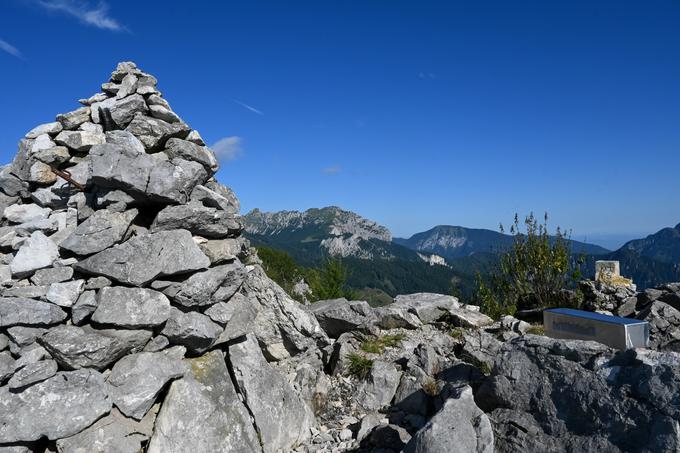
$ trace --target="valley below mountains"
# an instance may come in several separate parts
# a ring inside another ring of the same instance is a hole
[[[256,209],[244,215],[245,234],[255,246],[272,248],[286,252],[301,266],[316,267],[327,257],[339,257],[348,269],[348,285],[370,302],[378,304],[400,294],[422,291],[457,294],[468,297],[474,293],[476,273],[484,274],[498,262],[498,254],[508,250],[512,246],[513,237],[496,231],[458,226],[440,225],[406,238],[393,237],[388,228],[355,213],[333,206],[299,211],[263,212]],[[633,279],[640,289],[656,286],[665,282],[680,280],[680,224],[672,228],[665,228],[645,238],[628,242],[618,250],[612,251],[598,245],[569,240],[574,259],[582,258],[581,273],[586,276],[593,276],[595,260],[619,260],[623,274]]]

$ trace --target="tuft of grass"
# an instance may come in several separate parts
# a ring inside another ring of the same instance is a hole
[[[528,328],[526,333],[528,334],[541,335],[545,335],[545,330],[543,326],[541,325],[532,325],[532,326]]]
[[[488,376],[489,375],[491,374],[492,370],[490,365],[486,362],[480,362],[479,368],[482,373]]]
[[[355,353],[351,353],[346,357],[349,361],[348,372],[351,375],[356,377],[360,379],[366,379],[373,365],[373,361],[360,354]]]
[[[433,397],[437,396],[439,393],[439,389],[437,383],[434,379],[429,378],[429,379],[422,383],[422,388],[425,393],[430,396]]]
[[[455,327],[449,331],[449,335],[456,340],[462,340],[465,332],[465,329],[460,327]]]
[[[488,363],[476,358],[477,357],[469,356],[471,357],[467,357],[466,361],[477,368],[485,375],[490,375],[492,371],[491,365]]]
[[[405,338],[404,334],[398,333],[400,334],[385,335],[369,339],[363,342],[360,346],[362,350],[369,353],[380,354],[388,347],[394,347],[400,344],[401,341]]]

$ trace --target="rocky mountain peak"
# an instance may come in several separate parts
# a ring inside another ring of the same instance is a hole
[[[353,235],[365,239],[376,239],[389,242],[392,237],[389,229],[371,220],[365,218],[351,211],[344,210],[336,206],[330,206],[322,208],[312,208],[302,212],[296,211],[263,212],[258,209],[254,209],[245,215],[245,228],[248,232],[258,234],[275,235],[286,229],[291,230],[302,229],[312,226],[322,227],[331,236]]]

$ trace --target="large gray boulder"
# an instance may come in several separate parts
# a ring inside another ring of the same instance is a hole
[[[461,307],[457,298],[447,295],[421,292],[405,295],[399,295],[395,297],[392,307],[397,307],[402,308],[415,315],[424,323],[429,323],[435,321],[450,311]]]
[[[368,330],[377,319],[372,309],[368,303],[364,301],[348,301],[344,298],[340,298],[315,302],[307,307],[311,313],[313,313],[319,323],[330,338],[337,338],[343,333],[358,330]]]
[[[659,300],[655,300],[639,313],[638,319],[644,320],[648,322],[650,327],[650,343],[649,347],[660,350],[664,350],[680,352],[680,311],[665,303]]]
[[[221,301],[228,301],[236,292],[242,284],[246,274],[246,269],[239,261],[229,264],[213,267],[205,271],[195,273],[182,282],[168,288],[165,292],[175,303],[185,307],[201,307],[208,306]]]
[[[189,312],[185,313],[173,307],[169,317],[161,333],[169,339],[171,344],[176,344],[184,346],[192,353],[202,353],[208,350],[215,342],[223,330],[221,326],[213,322],[208,316],[195,312]]]
[[[153,405],[158,395],[168,382],[183,375],[187,369],[186,365],[181,361],[183,354],[177,354],[175,350],[167,352],[143,352],[125,356],[114,365],[107,380],[108,393],[116,407],[126,416],[141,420]]]
[[[105,135],[106,135],[106,143],[109,143],[121,146],[122,147],[129,148],[138,153],[145,153],[144,145],[134,135],[127,131],[123,130],[114,130],[112,131],[107,131]]]
[[[248,241],[242,237],[237,238],[215,239],[205,239],[199,240],[198,244],[200,248],[208,257],[213,265],[229,262],[247,255],[249,246]]]
[[[95,212],[76,228],[74,232],[61,243],[60,247],[79,255],[88,255],[99,252],[110,247],[115,244],[119,243],[123,238],[130,225],[138,213],[138,209],[133,209],[120,213],[111,211],[106,209],[102,209]]]
[[[53,136],[58,134],[63,128],[60,122],[56,121],[54,122],[46,123],[39,125],[35,127],[24,136],[29,139],[34,139],[41,135],[46,134]]]
[[[0,352],[0,384],[3,383],[14,374],[16,367],[16,362],[12,356],[9,351]]]
[[[10,264],[10,267],[13,277],[18,278],[31,275],[34,271],[51,266],[55,260],[59,258],[59,253],[57,245],[41,231],[34,231],[31,235],[21,246],[15,257]]]
[[[134,196],[152,201],[170,203],[185,203],[189,195],[195,186],[204,182],[208,176],[202,165],[179,158],[170,161],[148,154],[139,152],[133,148],[125,148],[116,144],[107,143],[95,146],[89,151],[92,159],[92,182],[98,186],[123,190]]]
[[[493,319],[486,315],[477,311],[464,308],[451,309],[448,314],[450,322],[456,326],[468,328],[479,328],[493,324]]]
[[[380,360],[374,360],[366,378],[362,381],[357,390],[355,397],[360,406],[367,410],[377,410],[389,405],[394,396],[401,379],[401,374],[392,363],[388,363]]]
[[[182,379],[177,380],[172,383],[156,420],[155,429],[147,450],[148,453],[185,452],[224,452],[253,453],[262,451],[257,434],[250,420],[250,416],[235,389],[226,366],[223,353],[217,349],[199,357],[187,361],[191,371]]]
[[[30,203],[32,204],[14,204],[5,208],[2,216],[12,223],[20,224],[30,222],[36,220],[44,220],[48,218],[51,212],[51,209],[41,207],[36,204]]]
[[[224,330],[218,338],[215,344],[225,343],[238,338],[248,333],[253,331],[253,324],[258,314],[257,307],[253,302],[238,292],[231,298],[228,303],[220,302],[208,308],[205,312],[213,321],[225,326]]]
[[[92,315],[92,322],[126,328],[141,328],[158,326],[164,323],[170,315],[170,303],[166,296],[154,290],[143,288],[107,287],[99,291],[97,307]]]
[[[12,393],[7,386],[0,388],[0,443],[24,442],[37,440],[44,436],[51,440],[58,439],[74,435],[86,428],[111,410],[112,404],[106,392],[104,380],[101,374],[93,370],[79,370],[68,372],[60,372],[48,379],[31,386],[19,393]]]
[[[74,129],[86,122],[90,120],[90,107],[85,106],[73,111],[66,113],[57,115],[56,119],[65,130]],[[50,128],[46,133],[52,132],[56,129]]]
[[[233,214],[238,214],[239,210],[239,205],[238,201],[233,193],[230,189],[215,182],[209,182],[204,185],[197,185],[192,192],[190,199],[193,201],[201,202],[205,206],[217,208]]]
[[[84,131],[63,131],[55,137],[55,141],[57,144],[65,146],[79,152],[85,152],[91,149],[92,146],[106,143],[106,138],[104,134],[100,133]]]
[[[314,423],[314,417],[311,409],[295,392],[286,378],[268,364],[262,354],[256,339],[249,335],[244,341],[229,346],[229,356],[236,382],[254,419],[261,438],[265,453],[289,450],[310,438],[310,429]]]
[[[91,107],[91,116],[94,123],[101,124],[112,123],[119,128],[125,128],[132,120],[137,113],[143,113],[149,110],[143,96],[136,94],[122,99],[111,98],[93,103]]]
[[[264,351],[269,360],[281,360],[308,350],[325,346],[329,343],[329,339],[314,316],[301,305],[292,299],[274,282],[267,276],[260,266],[247,266],[247,274],[240,291],[257,314],[251,325],[251,331],[257,338],[259,343],[266,346]]]
[[[211,174],[216,172],[219,167],[217,160],[213,152],[206,147],[197,145],[188,141],[175,138],[170,138],[165,145],[165,149],[164,152],[171,158],[179,157],[188,160],[197,162],[203,165]]]
[[[423,323],[417,315],[410,310],[410,307],[404,304],[397,305],[393,304],[380,307],[377,307],[374,311],[377,318],[376,325],[383,329],[393,329],[398,328],[415,329],[423,325]]]
[[[66,325],[62,325],[51,329],[39,339],[40,343],[64,369],[94,368],[101,371],[120,358],[132,349],[139,346],[137,338],[129,338],[126,342],[123,337],[111,335],[108,331],[99,331],[95,329]],[[146,339],[150,338],[150,333],[146,335]]]
[[[125,284],[137,286],[142,286],[159,277],[181,274],[206,268],[210,265],[210,261],[197,246],[189,232],[185,230],[161,231],[160,232],[141,236],[137,236],[123,243],[102,251],[74,265],[75,269],[85,273],[104,276]]]
[[[10,390],[19,391],[31,385],[45,380],[55,375],[59,369],[56,361],[52,360],[42,360],[33,363],[29,363],[16,371],[8,382],[8,386]]]
[[[82,293],[85,281],[81,279],[82,280],[75,280],[50,284],[47,292],[45,298],[50,302],[63,307],[72,307],[75,303],[80,295]]]
[[[151,227],[152,232],[182,228],[187,229],[194,234],[208,238],[220,238],[233,237],[239,234],[242,229],[242,224],[238,217],[228,212],[211,207],[207,207],[197,202],[191,202],[185,205],[169,206],[160,211]]]
[[[136,114],[126,129],[137,137],[144,145],[147,150],[161,150],[169,138],[181,138],[186,137],[190,130],[186,124],[181,122],[169,123],[160,119],[150,117],[140,114]]]
[[[466,386],[456,389],[455,393],[445,402],[443,408],[421,429],[415,434],[404,449],[404,453],[494,453],[494,438],[492,426],[487,415],[475,404],[471,387]]]
[[[495,447],[497,452],[538,451],[571,452],[576,451],[638,451],[643,452],[676,451],[680,449],[678,422],[680,418],[680,355],[670,352],[663,353],[641,349],[618,352],[598,343],[573,340],[556,340],[541,336],[527,335],[506,342],[497,357],[491,377],[485,381],[475,395],[476,402],[489,416],[496,432]]]
[[[89,290],[83,292],[79,297],[75,304],[71,308],[71,317],[74,325],[80,325],[87,321],[97,308],[98,302],[95,290]]]
[[[67,318],[67,314],[59,307],[53,304],[39,301],[33,299],[10,297],[2,297],[0,300],[0,327],[8,327],[18,325],[36,326],[57,324],[63,321]]]
[[[143,445],[151,436],[157,411],[150,411],[144,419],[140,421],[127,418],[114,408],[109,415],[105,416],[83,431],[73,436],[58,440],[56,444],[59,453],[138,453],[143,450]]]
[[[64,282],[71,279],[73,275],[73,268],[66,266],[62,267],[48,268],[36,271],[30,280],[34,285],[41,286],[51,285],[53,283],[57,283]]]

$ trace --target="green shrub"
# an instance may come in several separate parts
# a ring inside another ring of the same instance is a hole
[[[347,373],[360,379],[366,379],[373,365],[373,361],[360,354],[356,353],[350,353],[347,357],[348,361],[349,359],[348,372]]]
[[[449,335],[456,340],[462,340],[464,336],[465,330],[464,328],[460,327],[454,327],[449,331]]]
[[[395,347],[405,338],[404,334],[398,333],[400,334],[385,335],[369,339],[364,341],[360,346],[362,350],[369,353],[380,354],[384,351],[386,347]]]
[[[482,373],[486,375],[490,375],[492,370],[491,365],[488,363],[478,359],[476,357],[470,356],[465,358],[465,360],[469,362],[469,363],[479,369]]]
[[[347,269],[340,259],[326,258],[320,269],[311,269],[306,272],[306,279],[312,291],[313,300],[323,300],[344,297],[352,299],[353,294],[346,285],[348,274]]]
[[[526,333],[528,334],[541,335],[545,335],[545,330],[543,326],[541,325],[532,325],[532,326],[528,328]]]
[[[546,214],[543,223],[539,223],[532,213],[524,219],[524,232],[520,232],[520,223],[517,214],[510,231],[513,237],[513,243],[510,250],[501,253],[498,266],[485,278],[478,274],[476,300],[483,312],[495,319],[508,314],[513,315],[517,309],[543,308],[563,304],[565,300],[565,289],[574,287],[580,278],[579,265],[582,260],[575,261],[572,257],[569,236],[558,227],[554,236],[549,235]]]

